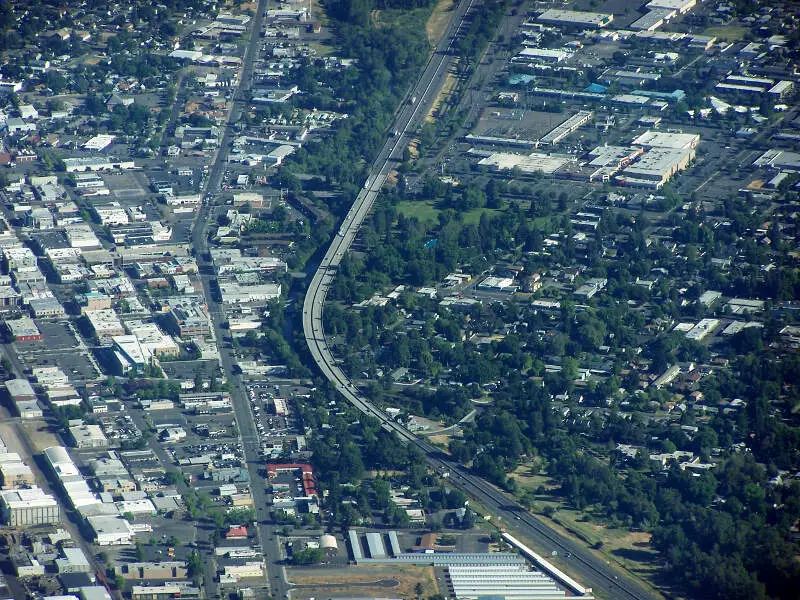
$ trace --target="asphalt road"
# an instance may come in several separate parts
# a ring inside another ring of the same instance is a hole
[[[657,597],[637,582],[629,580],[582,545],[556,532],[521,507],[511,498],[444,455],[434,446],[388,418],[383,412],[371,404],[335,363],[324,334],[323,317],[325,297],[336,274],[336,268],[351,245],[385,180],[394,160],[400,156],[407,141],[404,136],[416,128],[441,87],[450,65],[449,50],[473,1],[462,0],[456,8],[448,29],[422,75],[409,94],[409,101],[399,109],[392,131],[397,133],[388,139],[373,165],[364,187],[348,213],[312,279],[303,305],[303,329],[311,354],[323,375],[357,408],[381,421],[384,428],[394,432],[403,440],[419,448],[427,457],[429,464],[441,472],[449,472],[451,483],[472,495],[496,517],[506,521],[508,529],[549,552],[568,558],[569,571],[579,582],[601,594],[620,600],[649,600]]]
[[[226,122],[222,128],[223,134],[202,190],[203,202],[194,222],[192,232],[192,242],[201,270],[201,278],[216,339],[220,342],[226,337],[226,331],[222,327],[224,316],[223,308],[210,288],[212,278],[208,274],[207,265],[202,258],[208,250],[207,235],[209,219],[214,217],[214,198],[220,190],[233,135],[229,125],[238,121],[245,107],[244,101],[252,83],[253,64],[258,54],[264,15],[268,6],[268,0],[260,0],[251,27],[250,36],[232,105]],[[277,526],[266,522],[267,516],[268,497],[265,491],[266,481],[261,474],[260,441],[250,403],[245,391],[243,379],[233,371],[234,359],[232,351],[223,345],[220,349],[220,364],[232,385],[232,402],[248,471],[250,476],[250,485],[256,511],[256,526],[258,540],[263,550],[271,596],[275,598],[288,598],[289,587],[285,580],[283,565],[279,564],[281,557],[279,538],[276,534]]]

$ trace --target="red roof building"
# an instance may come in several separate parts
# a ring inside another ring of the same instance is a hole
[[[271,479],[282,473],[292,473],[300,470],[301,480],[305,496],[310,497],[316,497],[317,493],[315,481],[312,467],[308,464],[296,463],[281,463],[277,464],[266,464],[268,478]]]
[[[247,530],[246,526],[231,526],[225,535],[225,539],[243,539],[247,538]]]

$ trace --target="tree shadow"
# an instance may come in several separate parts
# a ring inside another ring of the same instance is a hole
[[[622,559],[643,563],[652,563],[655,559],[657,555],[651,551],[641,549],[629,548],[620,548],[612,550],[612,554]]]

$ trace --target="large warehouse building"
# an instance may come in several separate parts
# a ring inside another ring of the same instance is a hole
[[[633,140],[633,144],[647,149],[639,159],[622,170],[615,180],[620,185],[659,189],[677,173],[687,167],[690,162],[694,159],[700,139],[699,134],[647,131]]]
[[[46,493],[38,487],[27,489],[16,489],[0,491],[0,510],[2,514],[3,522],[13,527],[17,527],[50,524],[54,524],[60,522],[60,513],[58,504],[54,497]]]
[[[640,160],[625,168],[615,180],[622,185],[629,185],[639,187],[647,187],[659,189],[678,172],[685,169],[694,156],[694,150],[690,149],[654,148],[641,156]]]
[[[566,27],[583,28],[603,28],[610,24],[613,20],[613,14],[596,13],[585,11],[578,11],[554,9],[550,9],[543,12],[537,19],[537,21]]]
[[[695,149],[699,144],[700,140],[700,134],[663,132],[648,130],[633,140],[633,144],[647,148]]]
[[[501,596],[508,600],[552,600],[565,598],[566,594],[549,576],[542,572],[530,570],[523,560],[522,564],[506,566],[502,565],[458,566],[449,566],[447,569],[456,597],[463,599],[472,599]]]

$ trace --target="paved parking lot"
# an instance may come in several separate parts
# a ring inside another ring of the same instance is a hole
[[[135,173],[126,172],[103,174],[102,176],[108,188],[116,200],[122,201],[137,200],[146,197],[148,193],[138,180]]]
[[[80,349],[78,339],[65,321],[55,321],[37,320],[36,323],[43,336],[43,341],[16,342],[12,345],[20,360],[26,367],[47,366],[58,366],[72,379],[95,379],[101,375],[95,368],[88,354],[89,350]]]

